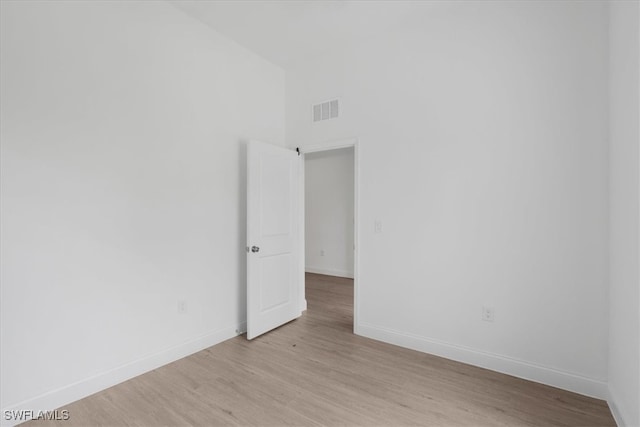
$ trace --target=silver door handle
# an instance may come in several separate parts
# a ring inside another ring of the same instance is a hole
[[[255,253],[259,252],[260,248],[256,246],[252,246],[251,248],[251,252]]]

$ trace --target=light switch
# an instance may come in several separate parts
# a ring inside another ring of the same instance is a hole
[[[377,233],[382,233],[383,228],[382,225],[382,221],[378,219],[376,219],[374,223],[374,232]]]

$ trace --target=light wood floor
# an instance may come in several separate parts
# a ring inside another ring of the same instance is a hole
[[[461,426],[615,426],[614,421],[605,402],[501,374],[352,335],[352,280],[307,274],[308,310],[301,318],[250,342],[240,336],[148,373],[62,408],[70,411],[70,420],[58,423],[63,426],[114,426],[313,425],[342,425],[393,426],[404,425]],[[38,420],[33,426],[39,427],[54,423]]]

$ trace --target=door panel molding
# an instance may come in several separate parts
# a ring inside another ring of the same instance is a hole
[[[299,235],[300,231],[299,216],[299,157],[295,151],[257,141],[249,141],[247,150],[247,338],[252,339],[300,316],[301,312],[299,301],[299,261],[301,254]]]

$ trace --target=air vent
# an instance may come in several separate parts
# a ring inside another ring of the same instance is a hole
[[[338,99],[328,101],[313,105],[312,110],[312,118],[313,122],[315,122],[337,118],[339,117],[339,103]]]

